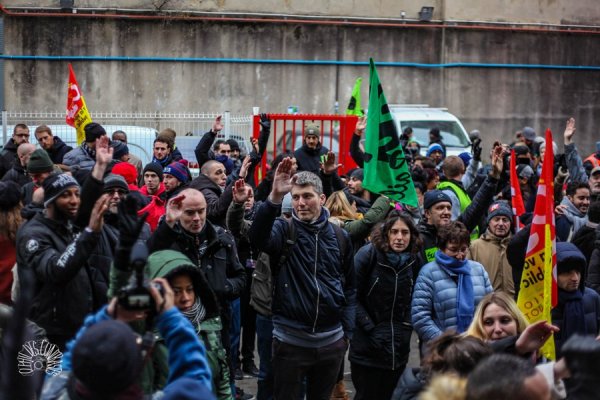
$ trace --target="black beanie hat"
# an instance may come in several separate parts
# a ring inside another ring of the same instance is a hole
[[[136,342],[136,334],[123,321],[107,320],[98,323],[88,328],[76,343],[72,355],[73,375],[88,389],[95,394],[116,394],[126,389],[134,383],[139,375],[143,365],[141,349]]]
[[[43,181],[44,197],[44,207],[46,207],[50,204],[64,192],[69,188],[74,186],[79,187],[78,182],[71,176],[63,173],[51,175]]]
[[[451,203],[451,198],[440,190],[433,190],[431,191],[427,191],[424,196],[424,209],[429,209],[434,205],[440,202],[446,202]]]
[[[45,150],[41,149],[36,149],[31,155],[29,160],[27,164],[27,172],[32,173],[53,172],[54,166],[49,156]]]
[[[107,175],[104,179],[104,189],[105,191],[109,189],[115,188],[119,188],[124,190],[124,191],[128,193],[129,191],[129,187],[124,177],[112,173]]]
[[[507,217],[512,225],[512,219],[513,215],[510,207],[507,202],[503,201],[495,201],[488,209],[488,213],[486,221],[488,225],[491,219],[497,216],[503,216]]]
[[[20,187],[16,182],[12,181],[0,181],[0,209],[4,211],[8,211],[18,205],[21,199],[21,191]]]
[[[350,178],[354,178],[359,181],[363,181],[364,179],[364,170],[361,168],[355,168],[350,175]]]
[[[122,156],[129,154],[129,150],[127,145],[123,142],[116,140],[111,142],[111,147],[113,147],[113,159],[116,160],[120,160]]]
[[[151,162],[146,165],[143,170],[142,177],[145,172],[149,171],[153,172],[157,174],[159,178],[159,181],[162,182],[163,180],[163,166],[158,163]]]
[[[230,145],[231,152],[232,151],[236,151],[234,150],[240,151],[240,147],[238,143],[235,139],[230,139],[226,140],[226,143]]]
[[[85,142],[94,142],[94,141],[102,136],[106,135],[106,131],[105,130],[100,124],[92,122],[90,122],[84,127],[85,137]]]

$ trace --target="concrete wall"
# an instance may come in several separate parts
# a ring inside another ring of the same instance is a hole
[[[113,9],[117,8],[167,12],[171,11],[257,13],[346,16],[376,18],[399,18],[403,10],[407,19],[418,19],[418,13],[422,6],[434,6],[433,19],[440,20],[484,21],[533,23],[569,24],[598,25],[600,10],[595,0],[477,0],[359,0],[203,0],[86,0],[75,0],[75,7],[81,10],[88,8],[100,9],[105,8]],[[9,0],[2,3],[7,7],[58,7],[60,0]]]
[[[518,32],[335,26],[275,23],[222,23],[178,21],[134,21],[113,19],[5,17],[5,55],[145,56],[150,57],[213,57],[217,58],[367,61],[371,56],[377,61],[510,63],[572,65],[599,65],[600,43],[596,34],[522,33]],[[247,113],[256,105],[266,112],[285,112],[288,105],[297,105],[303,113],[331,113],[337,99],[343,112],[356,76],[368,78],[368,66],[278,65],[264,64],[154,62],[81,62],[72,64],[91,111],[199,111]],[[380,67],[379,72],[388,100],[394,103],[422,103],[447,107],[462,119],[468,131],[476,128],[487,134],[509,140],[515,130],[529,124],[540,131],[550,126],[559,138],[566,119],[572,115],[578,120],[579,143],[591,149],[593,141],[600,137],[593,132],[600,123],[600,116],[597,111],[600,94],[600,71],[582,71],[481,68],[428,69]],[[7,110],[64,110],[66,98],[67,63],[60,61],[31,61],[9,60],[5,62],[5,101]],[[364,83],[362,101],[366,107],[368,86]]]

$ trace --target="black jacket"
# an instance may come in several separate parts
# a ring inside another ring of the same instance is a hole
[[[7,171],[3,178],[2,176],[2,181],[13,181],[22,187],[26,184],[32,181],[28,174],[23,167],[19,161],[15,161],[11,169]]]
[[[304,143],[301,147],[294,152],[294,156],[296,159],[298,171],[309,171],[319,175],[320,173],[321,160],[321,156],[326,155],[330,151],[319,143],[315,149],[310,148]]]
[[[18,269],[31,269],[35,275],[35,282],[21,282],[21,285],[30,284],[34,286],[34,297],[29,318],[46,330],[49,335],[74,336],[87,314],[99,308],[106,300],[107,284],[93,267],[87,261],[96,246],[99,235],[85,230],[78,233],[64,223],[52,220],[39,213],[19,229],[17,236],[17,257]]]
[[[233,183],[227,186],[224,191],[204,174],[201,174],[189,184],[189,187],[196,189],[202,192],[205,198],[207,205],[207,219],[214,224],[224,227],[226,226],[226,216],[227,210],[233,199],[232,191]]]
[[[571,243],[578,247],[580,251],[584,254],[588,265],[590,264],[592,254],[594,247],[596,236],[596,228],[591,227],[586,224],[580,228],[577,232],[575,232],[571,239]]]
[[[334,330],[341,325],[347,338],[351,338],[354,327],[356,292],[352,245],[347,232],[343,232],[346,242],[346,253],[343,260],[336,233],[328,220],[319,225],[310,225],[294,219],[293,223],[296,231],[296,243],[292,248],[285,264],[272,271],[275,276],[272,306],[273,316],[279,324],[289,326],[297,330],[314,333]],[[280,213],[281,207],[266,200],[257,211],[249,235],[252,244],[270,255],[272,259],[278,260],[288,232],[287,221],[280,219],[275,220]]]
[[[63,162],[64,155],[73,149],[73,148],[62,141],[59,136],[54,136],[54,143],[51,149],[47,152],[50,158],[54,164],[62,164]]]
[[[6,172],[7,172],[11,169],[15,162],[19,162],[17,151],[17,147],[13,139],[11,137],[6,143],[0,153],[0,178],[2,178]]]
[[[482,185],[477,192],[470,205],[458,216],[457,220],[463,223],[470,232],[477,226],[484,215],[488,207],[492,203],[496,190],[498,180],[489,174]],[[423,250],[421,256],[424,261],[429,262],[433,260],[435,252],[437,249],[437,228],[424,222],[421,222],[418,226],[419,232],[423,241]]]
[[[389,370],[403,370],[408,361],[412,328],[410,311],[413,285],[413,268],[418,270],[416,257],[412,256],[405,262],[399,265],[392,265],[385,254],[375,248],[372,243],[360,248],[354,259],[355,263],[357,284],[357,304],[356,325],[350,349],[349,358],[351,362],[366,366]]]
[[[177,223],[173,229],[163,221],[158,227],[147,242],[150,253],[160,250],[169,249],[179,251],[188,257],[205,275],[212,289],[220,300],[231,300],[239,297],[246,284],[245,271],[238,258],[234,239],[227,231],[206,221],[205,229],[208,245],[203,257],[199,259],[199,243],[197,235],[188,234]]]

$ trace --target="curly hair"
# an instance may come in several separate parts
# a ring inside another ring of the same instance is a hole
[[[19,204],[8,211],[0,210],[0,236],[4,236],[14,243],[16,239],[17,231],[23,220],[21,214],[22,205],[19,201]]]
[[[456,243],[460,245],[470,245],[470,234],[466,227],[462,222],[458,221],[451,221],[451,222],[443,226],[438,229],[437,238],[437,244],[440,250],[444,250],[449,243]]]
[[[409,229],[411,237],[407,250],[413,254],[418,252],[421,246],[422,241],[419,233],[410,215],[402,211],[394,210],[390,212],[385,220],[374,227],[371,233],[371,241],[376,249],[382,252],[386,252],[390,251],[389,238],[389,232],[396,222],[400,220],[404,222]]]

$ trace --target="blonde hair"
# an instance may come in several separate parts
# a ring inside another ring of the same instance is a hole
[[[359,217],[352,207],[343,191],[336,191],[330,195],[325,204],[325,207],[329,210],[331,217],[335,217],[342,221],[351,220],[355,220],[359,219]]]
[[[473,320],[465,334],[469,336],[477,337],[482,340],[488,340],[489,338],[484,328],[483,318],[485,310],[490,304],[494,304],[502,308],[510,314],[517,324],[517,333],[521,334],[529,324],[524,315],[519,309],[516,303],[510,295],[505,292],[492,292],[485,296],[480,302],[475,312]]]
[[[419,397],[419,400],[464,400],[466,397],[466,386],[467,380],[451,373],[449,374],[444,374],[436,375],[431,381],[431,382]]]
[[[23,220],[21,216],[22,205],[19,201],[18,205],[7,211],[0,210],[0,236],[8,238],[11,242],[15,243],[17,231]]]

